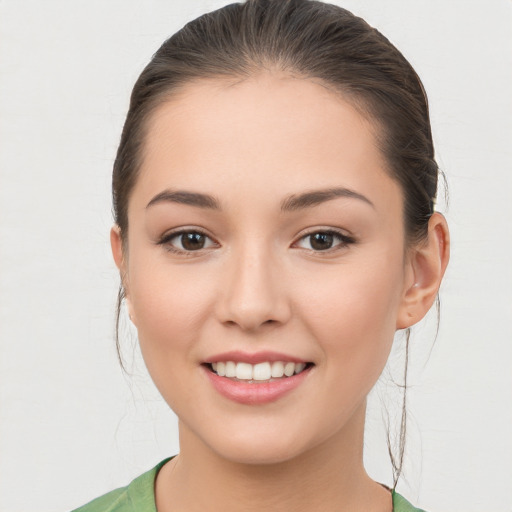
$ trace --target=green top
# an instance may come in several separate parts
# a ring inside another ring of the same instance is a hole
[[[128,486],[114,490],[71,512],[157,512],[156,509],[154,491],[154,485],[157,473],[170,458],[168,458],[159,463],[157,466],[133,480]],[[424,512],[423,510],[415,508],[404,498],[396,492],[392,491],[393,505],[393,512]]]

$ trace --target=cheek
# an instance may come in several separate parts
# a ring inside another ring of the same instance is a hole
[[[141,268],[134,257],[129,279],[130,287],[130,296],[134,317],[134,321],[138,330],[140,343],[145,359],[153,355],[159,357],[178,352],[183,355],[187,353],[185,349],[197,338],[197,331],[208,312],[207,304],[211,303],[209,290],[214,286],[206,279],[199,279],[196,271],[190,266],[174,266],[158,264],[151,265],[151,261],[145,257],[145,263]]]
[[[303,300],[303,309],[310,313],[302,315],[309,323],[309,329],[320,342],[327,364],[334,364],[338,369],[342,367],[345,375],[352,374],[355,379],[346,379],[346,382],[354,382],[362,378],[377,379],[385,365],[395,333],[396,319],[401,297],[403,278],[403,268],[394,259],[383,254],[382,257],[357,266],[335,269],[321,279],[316,278],[314,286],[310,286],[307,301]],[[302,295],[306,296],[305,289]]]
[[[146,265],[143,271],[130,275],[130,291],[140,347],[144,361],[154,383],[170,407],[176,411],[182,410],[185,404],[193,402],[197,400],[190,378],[198,364],[197,342],[204,330],[205,318],[209,315],[211,300],[208,282],[198,278],[197,272],[192,272],[188,269],[178,268],[172,269],[168,266]]]

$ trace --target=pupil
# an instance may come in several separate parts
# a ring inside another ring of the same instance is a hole
[[[311,245],[313,249],[320,250],[324,250],[328,249],[332,247],[333,239],[333,235],[328,233],[317,233],[311,236]]]
[[[184,249],[189,250],[195,250],[200,249],[204,247],[205,239],[204,235],[200,233],[187,233],[182,235],[182,245]]]

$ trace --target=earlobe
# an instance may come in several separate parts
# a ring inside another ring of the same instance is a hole
[[[404,289],[402,300],[397,318],[397,329],[405,329],[420,321],[430,309],[435,300],[445,271],[449,260],[449,233],[447,224],[443,215],[437,212],[430,216],[427,239],[421,242],[415,247],[411,248],[407,263],[407,269]]]

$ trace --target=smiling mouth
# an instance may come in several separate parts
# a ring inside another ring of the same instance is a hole
[[[220,361],[212,363],[206,363],[206,367],[212,372],[221,377],[225,377],[235,381],[241,381],[249,383],[255,383],[270,382],[281,379],[285,379],[301,373],[313,366],[313,363],[299,363],[278,361],[253,364],[242,362],[235,363],[234,361]]]

